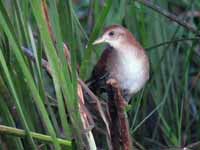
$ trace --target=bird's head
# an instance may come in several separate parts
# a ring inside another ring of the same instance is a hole
[[[119,25],[112,25],[105,29],[105,30],[101,37],[94,41],[93,44],[94,45],[102,43],[107,43],[113,47],[117,49],[120,49],[124,44],[128,44],[132,41],[133,37],[131,33],[125,28]]]

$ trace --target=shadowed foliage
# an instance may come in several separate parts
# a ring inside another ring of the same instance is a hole
[[[101,143],[104,149],[110,147],[100,141],[92,141],[90,128],[85,128],[85,122],[81,108],[86,112],[80,101],[80,90],[77,86],[89,78],[93,68],[106,45],[93,46],[92,42],[102,33],[105,27],[114,24],[119,24],[129,29],[146,50],[151,62],[151,77],[145,88],[132,98],[130,105],[126,108],[132,140],[135,149],[144,150],[155,150],[188,148],[194,150],[200,149],[200,102],[200,47],[199,43],[200,19],[200,2],[196,0],[157,0],[153,1],[143,0],[54,0],[0,0],[0,150],[16,150],[39,149],[45,150],[54,149],[82,149],[87,145],[96,147],[94,143]],[[33,54],[34,61],[23,53],[25,48]],[[42,58],[48,61],[47,70],[44,68]],[[106,125],[106,120],[101,112],[97,112]],[[68,45],[70,52],[71,62],[65,49]],[[64,42],[67,46],[63,47]]]

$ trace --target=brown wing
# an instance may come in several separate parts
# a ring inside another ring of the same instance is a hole
[[[103,52],[99,60],[95,66],[92,72],[92,75],[88,81],[89,87],[94,90],[96,90],[96,88],[100,88],[99,89],[104,87],[105,85],[106,79],[108,78],[109,74],[107,70],[107,66],[109,59],[113,56],[111,56],[113,52],[113,48],[109,46],[109,47],[106,48]]]

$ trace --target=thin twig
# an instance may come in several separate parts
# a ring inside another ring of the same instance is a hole
[[[186,146],[186,147],[191,148],[196,148],[194,147],[198,148],[200,145],[200,141],[196,141],[198,142],[195,142]]]
[[[149,47],[144,49],[149,50],[155,49],[159,47],[164,46],[168,44],[171,44],[179,42],[188,41],[200,40],[200,38],[196,37],[192,38],[188,38],[176,39],[168,41],[163,42]]]
[[[31,49],[23,47],[22,48],[22,49],[24,53],[29,59],[35,63],[35,61],[36,61],[34,56],[32,52],[31,53]],[[42,59],[42,64],[41,64],[44,69],[48,71],[49,74],[51,72],[49,66],[48,62],[44,59]]]
[[[189,11],[179,15],[180,18],[182,18],[186,16],[187,17],[193,17],[191,18],[195,17],[200,18],[200,11],[195,11],[191,10],[193,11]]]
[[[168,12],[168,11],[162,8],[161,8],[158,6],[147,0],[135,0],[137,1],[157,12],[162,15],[175,22],[185,28],[197,35],[199,36],[200,34],[200,32],[194,27],[190,24],[180,19],[173,14]]]
[[[88,94],[95,102],[97,104],[98,110],[106,126],[107,131],[110,138],[110,133],[108,121],[106,118],[105,113],[104,115],[103,109],[98,99],[93,93],[87,86],[79,77],[78,80],[79,83],[82,87],[85,92],[88,93]]]

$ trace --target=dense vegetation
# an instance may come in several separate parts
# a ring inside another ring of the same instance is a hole
[[[94,65],[102,52],[103,46],[93,47],[91,43],[102,33],[104,27],[114,24],[120,24],[128,28],[140,42],[146,50],[151,62],[151,79],[143,90],[135,96],[127,110],[132,138],[134,146],[142,150],[170,149],[172,150],[184,148],[195,150],[200,150],[200,47],[199,43],[200,17],[200,0],[154,0],[151,7],[145,4],[143,0],[101,0],[97,1],[81,0],[22,0],[0,0],[0,150],[11,149],[19,150],[36,149],[72,149],[72,145],[81,146],[84,142],[82,137],[83,127],[80,114],[77,93],[77,71],[82,80],[87,80]],[[71,68],[68,66],[63,49],[63,43],[68,44],[71,54]],[[48,60],[51,69],[51,76],[42,66],[41,58]],[[35,63],[22,52],[26,48],[32,51],[35,58]],[[71,139],[76,139],[74,143]]]

